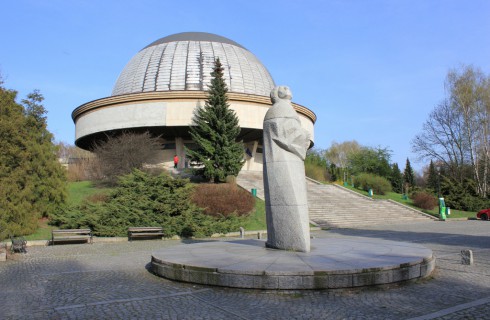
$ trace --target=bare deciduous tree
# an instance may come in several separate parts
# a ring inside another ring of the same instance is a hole
[[[348,165],[348,159],[351,154],[359,152],[361,149],[361,145],[357,141],[353,140],[351,141],[346,141],[341,143],[333,142],[330,148],[325,151],[325,156],[329,164],[335,164],[336,167],[341,168],[346,168]]]
[[[130,173],[133,168],[142,169],[145,164],[152,164],[158,161],[159,150],[161,149],[160,137],[154,137],[148,132],[140,134],[126,132],[114,137],[108,136],[106,141],[100,142],[95,145],[93,151],[98,159],[101,171],[104,177],[111,182],[115,182],[118,176]]]
[[[102,179],[102,174],[95,154],[64,142],[59,142],[56,144],[57,150],[57,156],[59,161],[67,169],[67,177],[69,181],[98,180]]]
[[[477,188],[476,192],[482,197],[486,197],[489,192],[490,166],[490,76],[487,76],[480,70],[467,65],[460,70],[451,70],[448,74],[446,82],[447,98],[432,111],[428,119],[423,126],[422,133],[416,136],[412,142],[412,150],[418,154],[421,159],[432,159],[444,164],[451,177],[461,182],[467,177],[467,168],[471,168],[471,174],[476,183]]]

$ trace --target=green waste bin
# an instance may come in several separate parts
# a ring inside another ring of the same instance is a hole
[[[252,195],[255,197],[257,197],[257,189],[256,188],[252,188],[251,191]]]
[[[446,219],[446,207],[445,203],[444,198],[439,198],[439,214],[440,220],[445,221]]]
[[[372,199],[374,192],[373,194],[373,189],[369,189],[368,192],[369,197],[371,197]]]

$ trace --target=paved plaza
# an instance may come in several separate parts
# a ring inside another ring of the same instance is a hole
[[[45,247],[28,247],[28,254],[16,254],[6,262],[0,262],[0,319],[7,319],[490,319],[490,221],[465,221],[433,222],[429,221],[396,225],[374,226],[361,229],[340,229],[312,232],[315,238],[333,238],[356,237],[360,239],[373,239],[403,241],[424,245],[433,250],[437,259],[435,273],[427,279],[396,285],[353,289],[286,291],[237,289],[204,286],[175,282],[156,276],[148,271],[151,255],[155,250],[183,244],[178,240],[168,241],[154,240],[127,242],[61,245]],[[475,262],[472,266],[462,265],[460,252],[464,249],[472,249]]]

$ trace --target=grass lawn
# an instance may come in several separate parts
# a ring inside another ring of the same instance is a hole
[[[105,188],[99,188],[93,185],[93,183],[89,181],[81,181],[79,182],[72,182],[68,183],[68,193],[67,204],[72,205],[77,205],[81,203],[85,198],[96,193],[105,192],[111,189]],[[58,228],[50,225],[48,225],[48,219],[40,219],[38,223],[38,228],[35,233],[25,236],[26,240],[46,240],[51,239],[51,230]]]
[[[27,240],[46,240],[51,239],[51,230],[56,229],[56,227],[48,225],[48,220],[46,219],[40,219],[38,222],[38,228],[35,233],[24,237]]]
[[[476,218],[476,212],[471,212],[458,210],[452,209],[450,211],[450,215],[446,217],[450,219],[453,218]],[[439,217],[438,208],[436,207],[435,209],[431,210],[422,210],[423,212],[434,215],[434,216]]]
[[[434,216],[439,218],[438,206],[432,210],[424,210],[419,208],[414,205],[412,200],[408,198],[403,200],[403,195],[398,193],[390,192],[384,195],[374,195],[373,198],[376,199],[390,199],[413,208]],[[451,213],[447,218],[476,218],[476,212],[471,212],[451,209]],[[358,193],[368,196],[368,192],[354,188],[349,186],[347,188]]]
[[[254,198],[256,199],[255,206],[255,211],[248,217],[247,218],[245,223],[243,227],[246,231],[257,230],[265,230],[267,229],[266,225],[265,210],[265,202],[258,198]]]
[[[87,197],[96,193],[105,192],[110,190],[110,188],[99,188],[95,186],[91,181],[81,181],[79,182],[70,182],[68,185],[68,196],[67,203],[70,205],[79,205]]]

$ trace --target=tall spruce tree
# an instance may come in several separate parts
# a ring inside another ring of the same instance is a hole
[[[407,158],[403,176],[404,178],[404,182],[410,186],[408,187],[413,187],[415,184],[415,174],[408,158]]]
[[[21,102],[25,105],[16,103],[17,92],[3,88],[0,83],[0,141],[2,141],[0,148],[0,229],[18,235],[31,233],[36,230],[38,217],[46,216],[64,202],[66,195],[66,183],[64,170],[56,159],[56,148],[52,142],[52,134],[47,130],[46,111],[41,103],[44,97],[36,90]],[[5,237],[7,232],[3,232],[0,237]]]
[[[401,193],[403,192],[403,177],[401,172],[397,163],[393,163],[392,168],[392,173],[390,179],[392,186],[394,192]]]
[[[211,74],[212,78],[208,91],[208,96],[204,107],[198,108],[194,115],[193,124],[190,128],[190,133],[192,138],[197,145],[197,149],[191,150],[186,148],[186,152],[192,164],[200,166],[194,173],[208,180],[214,181],[215,183],[224,181],[227,176],[232,175],[237,176],[244,163],[243,157],[244,153],[242,144],[236,141],[240,132],[239,121],[234,111],[230,109],[227,96],[228,89],[223,77],[223,68],[218,57],[215,62],[214,68]]]
[[[427,183],[427,187],[435,191],[438,191],[438,174],[434,164],[432,160],[431,159],[428,172]]]

